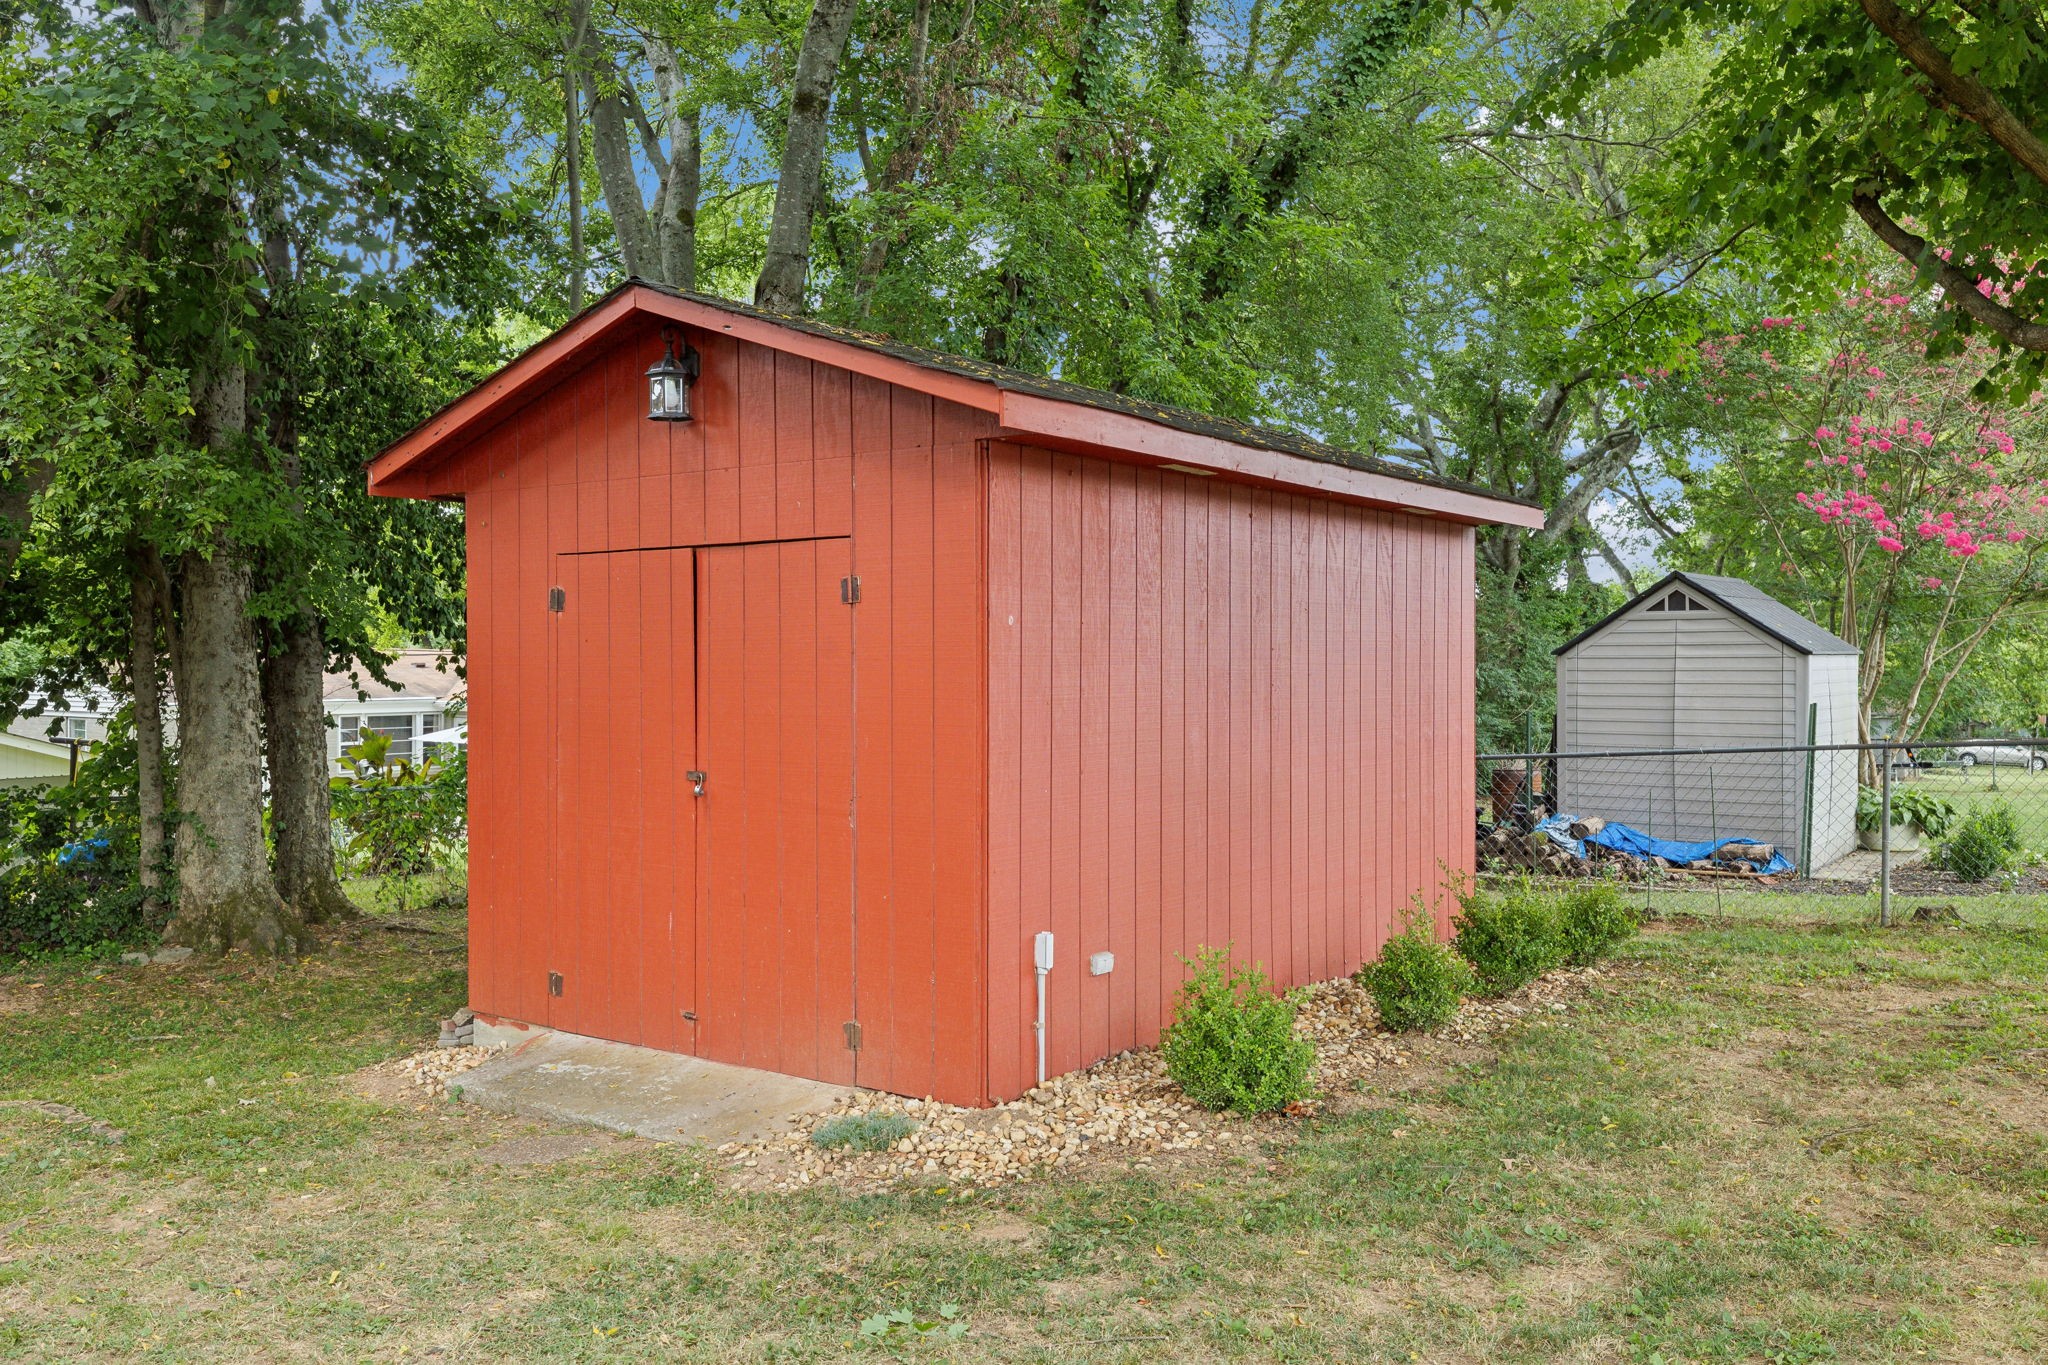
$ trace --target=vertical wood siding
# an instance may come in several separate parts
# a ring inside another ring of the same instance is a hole
[[[1283,986],[1341,975],[1377,952],[1411,893],[1433,896],[1445,872],[1471,869],[1472,531],[1462,526],[993,442],[988,475],[988,1098],[1010,1099],[1034,1081],[1032,936],[1046,928],[1056,933],[1056,965],[1049,984],[1048,1071],[1057,1075],[1124,1048],[1155,1043],[1184,974],[1178,957],[1228,942],[1239,960],[1258,959]],[[1111,974],[1089,976],[1090,953],[1114,952]]]
[[[655,327],[595,350],[589,364],[503,421],[431,475],[431,491],[465,497],[470,567],[472,1006],[489,1014],[545,1023],[550,1016],[545,974],[567,959],[588,963],[611,938],[615,904],[647,917],[677,875],[675,862],[621,859],[601,844],[568,861],[574,886],[558,884],[557,727],[600,747],[608,765],[636,741],[619,728],[663,719],[642,688],[622,706],[618,683],[645,665],[647,634],[625,621],[598,660],[572,642],[568,661],[557,661],[546,592],[561,582],[563,556],[595,566],[602,552],[847,537],[863,600],[851,613],[855,698],[857,948],[853,968],[864,1041],[858,1078],[869,1086],[971,1102],[984,1098],[986,948],[982,910],[986,728],[982,439],[989,428],[984,415],[717,334],[687,332],[704,357],[692,424],[651,423],[644,416],[643,372],[662,352]],[[620,975],[618,1014],[661,996],[639,967],[603,948],[604,972]],[[623,1023],[576,1021],[605,1036],[623,1036]],[[682,801],[667,776],[646,797]]]

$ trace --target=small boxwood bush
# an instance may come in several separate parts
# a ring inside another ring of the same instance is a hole
[[[1638,932],[1641,921],[1637,909],[1614,884],[1595,882],[1575,888],[1564,896],[1558,908],[1558,929],[1565,961],[1575,966],[1588,966],[1612,953],[1614,949]]]
[[[1394,1031],[1430,1030],[1445,1024],[1456,1015],[1461,999],[1476,983],[1472,969],[1460,955],[1447,944],[1437,941],[1433,919],[1418,896],[1407,911],[1404,928],[1384,945],[1377,959],[1361,968],[1355,977],[1371,993],[1383,1026]]]
[[[916,1123],[901,1114],[855,1114],[836,1117],[821,1124],[812,1134],[813,1145],[825,1149],[845,1149],[869,1152],[886,1150],[916,1131]]]
[[[2015,865],[2022,851],[2016,815],[2010,805],[2002,801],[1976,805],[1955,825],[1952,836],[1938,848],[1933,860],[1936,865],[1955,874],[1960,880],[1972,882],[1983,881]]]
[[[1477,889],[1465,893],[1457,920],[1456,950],[1473,966],[1486,994],[1499,995],[1518,989],[1561,963],[1564,953],[1557,912],[1551,901],[1525,882],[1516,884],[1499,894]]]
[[[1169,1074],[1193,1100],[1209,1108],[1251,1114],[1277,1111],[1309,1095],[1309,1074],[1315,1059],[1313,1044],[1295,1034],[1296,1007],[1291,1000],[1274,994],[1265,973],[1250,965],[1231,971],[1225,950],[1205,948],[1189,963],[1195,974],[1182,986],[1173,1022],[1162,1037],[1162,1051]]]

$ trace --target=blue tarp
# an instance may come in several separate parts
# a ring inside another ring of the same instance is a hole
[[[1632,827],[1611,822],[1584,841],[1573,837],[1568,829],[1581,818],[1567,813],[1545,818],[1533,828],[1573,858],[1587,858],[1586,844],[1592,843],[1640,858],[1659,857],[1680,866],[1699,860],[1710,859],[1716,850],[1728,844],[1750,844],[1762,842],[1746,836],[1737,836],[1709,842],[1685,842],[1655,839]],[[1781,853],[1775,852],[1767,863],[1739,860],[1729,866],[1747,868],[1763,875],[1774,875],[1792,871],[1795,865]]]
[[[1739,836],[1704,842],[1685,842],[1655,839],[1627,825],[1608,823],[1585,841],[1641,858],[1656,856],[1680,866],[1696,861],[1711,858],[1716,850],[1729,844],[1750,844],[1764,842],[1747,836]],[[1743,860],[1739,865],[1750,868],[1766,876],[1793,871],[1795,865],[1780,852],[1775,852],[1770,860],[1764,864]],[[1576,817],[1553,817],[1568,824]]]

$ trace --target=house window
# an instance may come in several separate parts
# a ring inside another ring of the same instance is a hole
[[[52,736],[58,743],[73,742],[88,742],[87,719],[82,717],[61,717],[52,724]]]
[[[415,735],[415,716],[410,713],[342,717],[339,724],[340,744],[344,751],[360,742],[366,732],[386,735],[392,741],[386,760],[412,759],[416,756]]]

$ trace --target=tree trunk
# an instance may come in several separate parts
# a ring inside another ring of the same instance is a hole
[[[815,0],[797,59],[788,124],[763,267],[755,289],[755,304],[770,311],[793,313],[802,310],[814,215],[822,190],[822,172],[832,92],[855,15],[858,0]]]
[[[238,949],[294,956],[305,941],[304,924],[277,894],[266,853],[262,822],[261,694],[255,639],[246,613],[250,577],[225,539],[217,540],[209,557],[193,551],[181,559],[181,618],[174,663],[180,730],[179,802],[181,817],[177,840],[178,902],[163,941],[216,952]]]
[[[304,614],[280,625],[277,632],[282,645],[263,664],[261,681],[271,790],[271,807],[276,889],[309,925],[357,917],[359,912],[340,886],[332,840],[323,684],[326,648],[319,618]]]
[[[137,552],[131,565],[130,680],[133,697],[138,769],[137,788],[139,843],[139,873],[145,922],[156,923],[164,914],[162,879],[165,841],[164,747],[162,701],[158,676],[158,588],[152,568]]]
[[[625,273],[630,277],[658,280],[660,260],[634,160],[634,141],[619,75],[589,19],[587,3],[576,4],[571,22],[580,39],[579,73],[592,134],[593,151],[604,201],[610,214]]]
[[[581,172],[581,136],[580,97],[572,68],[566,62],[563,69],[565,111],[564,151],[569,225],[569,249],[570,257],[568,279],[569,310],[573,314],[582,311],[585,286],[585,258]]]

